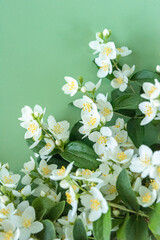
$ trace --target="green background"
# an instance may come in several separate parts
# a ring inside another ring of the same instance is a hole
[[[58,120],[66,119],[72,123],[79,119],[79,111],[67,105],[72,99],[64,94],[61,90],[64,83],[64,76],[72,76],[77,79],[81,74],[88,81],[98,82],[96,66],[92,62],[93,58],[92,51],[88,46],[89,41],[94,40],[96,32],[101,31],[106,27],[112,29],[112,39],[119,47],[124,45],[133,50],[133,54],[122,61],[131,65],[136,64],[136,70],[146,69],[155,70],[156,65],[160,63],[160,0],[0,0],[0,155],[2,163],[9,162],[12,170],[18,171],[22,166],[24,161],[28,160],[31,153],[28,149],[24,139],[24,130],[19,125],[18,117],[21,116],[21,108],[25,105],[33,106],[39,104],[47,108],[46,117],[52,113]],[[106,92],[111,90],[110,85],[104,78],[102,87]]]

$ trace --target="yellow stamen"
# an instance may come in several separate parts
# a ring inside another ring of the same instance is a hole
[[[142,196],[142,201],[143,203],[147,203],[150,202],[151,198],[151,197],[150,193],[146,193],[146,194]]]
[[[59,134],[63,132],[64,130],[65,129],[61,127],[59,123],[57,123],[54,127],[54,132],[57,134]]]
[[[119,52],[124,52],[124,50],[120,48],[117,48]]]
[[[96,199],[91,199],[90,201],[92,202],[91,207],[92,210],[96,210],[97,211],[100,207],[100,202]]]
[[[107,64],[105,64],[101,66],[100,69],[104,69],[102,70],[107,71],[109,67],[109,65]]]
[[[91,171],[88,169],[86,169],[82,171],[82,175],[91,175]]]
[[[90,103],[86,102],[87,103],[83,103],[83,106],[82,110],[84,111],[88,110],[86,111],[90,112],[92,108],[92,105]]]
[[[10,174],[9,176],[5,176],[3,181],[6,185],[7,184],[13,183],[13,179],[12,181]]]
[[[125,141],[124,137],[122,137],[118,134],[114,137],[115,139],[118,143],[123,143]]]
[[[117,153],[117,158],[121,161],[126,159],[127,157],[127,155],[123,152],[119,152],[121,153]]]
[[[112,194],[116,192],[117,192],[116,187],[114,185],[110,185],[108,191],[111,195]]]
[[[33,134],[36,132],[37,128],[37,126],[36,125],[32,123],[33,124],[29,124],[28,131],[32,133]]]
[[[75,85],[74,81],[70,81],[72,82],[68,83],[69,90],[72,91],[74,89]]]
[[[144,107],[146,107],[146,111],[144,112],[145,114],[145,116],[151,117],[151,115],[153,112],[153,110],[151,106],[147,105]]]
[[[72,205],[71,204],[72,202],[72,198],[70,193],[66,192],[66,195],[68,204]]]
[[[9,215],[10,211],[9,207],[8,209],[3,208],[3,209],[0,210],[0,213],[6,216]]]
[[[148,165],[150,164],[150,157],[148,157],[147,153],[144,157],[140,157],[140,161],[145,164]]]
[[[102,113],[104,117],[109,115],[111,112],[109,108],[105,107],[104,107],[103,111],[100,112]]]
[[[47,174],[51,173],[51,171],[48,166],[45,167],[44,168],[43,166],[42,171],[44,175],[49,175]]]
[[[25,228],[26,228],[30,227],[32,222],[31,219],[23,219],[23,223],[22,223]]]
[[[156,190],[156,192],[159,188],[159,187],[158,183],[154,180],[152,178],[151,182],[150,180],[152,188]]]
[[[7,233],[6,231],[4,235],[4,240],[11,240],[13,236],[13,233],[10,229]]]
[[[96,118],[95,118],[91,116],[90,118],[90,122],[89,120],[88,125],[90,125],[94,126],[96,122]]]
[[[150,97],[152,93],[156,90],[158,89],[154,86],[152,86],[150,90],[149,89],[148,93]]]
[[[98,139],[98,144],[106,144],[107,142],[107,138],[104,136],[100,136]]]
[[[122,78],[121,77],[119,78],[114,79],[119,83],[117,84],[121,84],[120,85],[124,82]]]
[[[48,151],[52,146],[51,143],[46,143],[45,147]]]
[[[65,173],[65,167],[63,166],[62,165],[61,169],[58,170],[57,173],[60,177],[61,176]]]
[[[107,47],[105,47],[103,51],[103,54],[106,54],[108,57],[112,51],[112,49]]]

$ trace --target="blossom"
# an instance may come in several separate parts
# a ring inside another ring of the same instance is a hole
[[[122,71],[118,70],[118,71],[116,70],[112,72],[114,73],[112,74],[116,77],[111,81],[111,86],[114,88],[120,88],[118,89],[122,92],[126,90],[125,89],[127,88],[128,79],[127,77]]]
[[[61,180],[67,177],[71,171],[74,163],[73,161],[72,163],[70,163],[67,167],[66,169],[63,165],[61,168],[62,169],[53,170],[52,173],[50,177],[50,179],[57,181],[57,180]]]
[[[91,221],[95,221],[100,218],[101,214],[103,213],[107,213],[108,209],[108,205],[102,194],[96,187],[92,187],[90,191],[89,190],[90,194],[81,195],[80,199],[83,206],[90,211],[89,214],[89,220]]]
[[[121,131],[124,127],[124,119],[122,118],[117,118],[115,123],[116,124],[110,127],[113,133],[116,133]]]
[[[21,172],[24,172],[25,174],[30,173],[33,169],[34,171],[35,166],[35,162],[33,158],[31,157],[30,156],[30,161],[29,161],[25,163],[24,163],[23,167],[25,168],[21,169]]]
[[[151,178],[155,179],[159,179],[160,181],[160,149],[159,151],[155,151],[153,154],[152,159],[152,167],[149,174]]]
[[[102,80],[101,79],[96,83],[98,84],[94,84],[94,83],[90,81],[85,83],[85,86],[84,86],[87,92],[88,91],[89,92],[98,90],[101,84]]]
[[[124,151],[121,150],[120,147],[117,146],[117,148],[116,146],[110,156],[111,159],[117,163],[124,164],[130,161],[133,155],[134,151],[133,149],[128,149]]]
[[[96,64],[100,67],[97,73],[97,75],[99,78],[103,78],[107,76],[107,75],[112,73],[112,65],[110,59],[102,60],[100,58],[96,58],[95,61]]]
[[[123,146],[127,141],[128,135],[127,131],[123,130],[119,130],[121,131],[113,132],[113,135],[115,139],[119,145],[119,146]]]
[[[53,150],[55,148],[55,144],[53,140],[52,139],[44,138],[45,143],[46,143],[44,147],[40,149],[39,153],[41,156],[45,156],[50,154]]]
[[[98,178],[101,174],[101,172],[97,170],[98,171],[92,171],[88,169],[77,169],[76,173],[75,174],[71,174],[71,178],[73,179],[82,180],[90,182],[98,182],[96,183],[102,182],[102,180]]]
[[[149,102],[145,101],[147,102],[143,102],[139,104],[139,108],[142,113],[146,115],[145,116],[143,120],[141,121],[140,125],[145,125],[152,121],[155,117],[157,112],[157,108],[154,106],[152,102]]]
[[[155,84],[154,84],[147,82],[143,83],[143,91],[146,93],[141,94],[141,98],[142,97],[149,100],[151,99],[155,99],[159,97],[158,96],[160,95],[160,81],[159,83],[157,79],[153,80],[155,81]]]
[[[122,71],[123,75],[124,75],[128,77],[132,75],[135,70],[135,66],[134,64],[131,68],[126,64],[124,64],[122,68]]]
[[[100,51],[99,58],[104,61],[104,60],[109,59],[115,59],[116,57],[116,50],[114,42],[109,42],[105,44],[103,43],[100,45],[99,46]]]
[[[91,114],[97,110],[96,104],[94,103],[92,99],[84,95],[82,99],[78,99],[73,102],[73,105],[77,107],[78,108],[82,109],[81,112],[81,116],[89,114]]]
[[[98,53],[100,48],[100,44],[102,44],[104,42],[102,38],[99,37],[99,33],[100,35],[99,31],[97,34],[96,32],[96,40],[95,41],[91,41],[89,44],[89,47],[93,49],[94,50],[96,51],[92,54],[94,54]]]
[[[35,211],[33,207],[32,206],[28,206],[24,211],[22,214],[22,216],[14,216],[12,217],[16,226],[19,228],[20,228],[20,236],[19,240],[28,240],[28,239],[32,233],[33,234],[40,232],[43,228],[43,224],[37,221],[35,221]]]
[[[139,156],[135,155],[133,156],[130,167],[129,167],[132,172],[141,173],[141,177],[144,178],[148,175],[149,175],[150,171],[152,168],[152,151],[149,147],[145,145],[141,145],[139,149]]]
[[[110,121],[112,119],[113,115],[113,108],[111,104],[109,104],[111,103],[107,101],[107,94],[106,97],[102,94],[98,94],[96,98],[97,102],[97,106],[100,111],[100,116],[103,117],[104,117],[105,121],[106,123],[106,121]]]
[[[0,219],[10,219],[15,212],[14,204],[13,203],[9,203],[7,206],[2,203],[1,201],[0,203]]]
[[[93,146],[94,149],[97,154],[100,155],[104,153],[104,150],[106,146],[107,146],[112,149],[113,148],[117,145],[117,143],[113,137],[112,136],[112,130],[111,132],[110,128],[106,127],[102,127],[100,131],[101,132],[96,131],[91,133],[88,137],[91,141],[95,142],[95,144]]]
[[[39,166],[37,170],[38,170],[38,171],[43,177],[48,178],[51,176],[53,169],[54,171],[57,167],[57,165],[53,164],[48,165],[46,161],[42,159],[39,164]]]
[[[3,185],[9,188],[15,188],[17,185],[20,179],[20,175],[18,174],[11,174],[6,168],[2,168],[0,171],[0,181],[2,184]]]
[[[71,216],[75,216],[77,209],[78,203],[75,192],[74,191],[72,187],[70,185],[69,191],[66,192],[66,195],[67,203],[71,205],[72,206],[71,215]]]
[[[132,52],[132,50],[129,50],[128,47],[122,46],[124,47],[118,48],[116,49],[117,55],[119,55],[123,57],[130,55]]]
[[[39,125],[36,120],[32,120],[34,121],[24,122],[23,122],[19,125],[22,125],[20,126],[28,130],[26,131],[25,135],[25,139],[32,138],[33,138],[33,139],[36,143],[36,144],[33,145],[37,145],[37,143],[40,137],[41,135],[41,127],[40,129]],[[34,146],[30,147],[33,148],[33,147]]]
[[[155,201],[157,196],[156,191],[156,190],[151,191],[147,188],[143,186],[142,185],[139,189],[139,191],[140,197],[137,197],[138,202],[141,206],[146,207],[148,207],[152,205]]]
[[[1,223],[2,229],[4,231],[0,232],[0,239],[3,240],[18,240],[20,235],[20,233],[19,229],[15,227],[15,226],[11,221],[6,219],[7,220],[5,220]]]
[[[62,140],[64,143],[69,137],[69,126],[70,126],[69,122],[65,120],[66,121],[56,122],[55,118],[51,115],[48,117],[48,126],[49,126],[48,128],[49,130],[54,136],[57,140]],[[53,147],[53,142],[52,145]]]
[[[67,77],[67,76],[64,78],[67,83],[68,84],[65,84],[62,88],[62,89],[64,92],[64,94],[68,94],[72,97],[73,96],[77,93],[78,89],[78,85],[77,81],[73,78],[71,77]]]
[[[45,109],[42,109],[42,107],[38,105],[35,105],[34,109],[33,110],[28,106],[23,107],[21,111],[22,111],[22,117],[18,118],[19,120],[25,122],[29,122],[34,120],[34,117],[42,117],[44,115],[45,111]]]

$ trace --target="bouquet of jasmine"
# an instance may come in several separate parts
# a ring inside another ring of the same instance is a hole
[[[150,240],[160,239],[160,80],[160,65],[155,72],[145,70],[135,73],[135,66],[130,67],[126,64],[120,65],[119,60],[133,52],[126,47],[116,48],[115,43],[110,41],[111,31],[105,30],[96,34],[96,40],[89,43],[90,48],[94,49],[95,58],[94,62],[98,68],[97,76],[101,79],[96,83],[84,81],[82,76],[77,80],[71,77],[65,77],[66,84],[62,88],[65,94],[73,96],[79,91],[82,96],[72,102],[73,107],[80,108],[81,120],[71,129],[67,120],[57,122],[54,116],[50,115],[45,123],[45,110],[37,104],[33,110],[28,106],[22,107],[22,115],[19,119],[22,127],[26,129],[25,138],[30,149],[34,151],[35,157],[26,162],[21,170],[24,174],[21,180],[19,174],[13,174],[9,169],[8,163],[0,166],[0,240],[31,240],[35,239],[44,240],[62,239],[69,240],[85,240],[89,239],[102,240]],[[100,93],[101,81],[108,80],[113,88],[110,98],[106,88],[106,94]]]

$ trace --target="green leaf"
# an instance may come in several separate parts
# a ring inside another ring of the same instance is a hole
[[[41,140],[38,144],[38,145],[33,148],[32,151],[38,153],[39,153],[40,149],[44,147],[46,143],[45,144],[44,140]],[[26,139],[27,146],[30,147],[34,142],[33,138],[28,138],[30,139]]]
[[[66,145],[65,151],[61,153],[62,158],[69,162],[73,162],[74,160],[74,165],[77,167],[93,170],[97,169],[100,163],[97,160],[98,156],[95,153],[93,149],[88,146],[84,143],[79,141],[74,141],[76,142],[70,142],[70,143]]]
[[[123,169],[120,173],[117,180],[116,187],[120,197],[124,202],[126,205],[137,211],[139,210],[139,206],[137,201],[136,196],[132,189],[128,175],[125,169]]]
[[[158,203],[154,205],[154,208],[149,215],[149,225],[148,223],[149,228],[154,235],[156,235],[160,236],[160,203]]]
[[[143,71],[140,71],[134,74],[131,79],[133,81],[137,81],[138,79],[138,83],[139,81],[142,85],[143,82],[154,82],[154,80],[155,78],[160,79],[160,75],[158,73],[151,71],[145,70],[141,70]]]
[[[137,109],[139,104],[144,100],[137,94],[133,93],[127,93],[127,94],[120,96],[115,99],[112,104],[113,106],[113,108],[116,112],[116,110],[125,109]]]
[[[137,118],[134,118],[130,119],[127,123],[127,129],[129,136],[133,142],[134,144],[137,148],[143,143],[144,135],[144,126],[141,126],[140,123],[142,119]]]
[[[95,240],[110,240],[111,226],[111,213],[110,208],[106,214],[102,214],[100,218],[96,221],[93,222],[93,233]]]
[[[36,234],[39,240],[54,240],[56,237],[55,229],[53,223],[49,220],[44,220],[42,221],[44,228],[40,233]]]
[[[129,218],[129,214],[127,212],[127,214],[123,223],[123,224],[120,225],[118,230],[117,231],[117,240],[127,240],[126,237],[126,226]]]
[[[149,238],[148,227],[147,223],[144,219],[144,218],[140,216],[132,215],[129,219],[126,225],[126,240],[148,240]]]
[[[52,222],[59,218],[63,212],[65,207],[65,201],[60,201],[62,202],[55,203],[55,205],[49,210],[48,214],[45,215],[45,218],[51,220]]]
[[[44,218],[45,218],[45,216],[49,213],[50,209],[56,204],[53,201],[46,197],[39,197],[35,199],[34,200],[32,203],[33,208],[34,207],[36,214],[36,219],[40,220]]]
[[[77,219],[74,226],[73,231],[73,236],[74,240],[86,240],[88,239],[87,236],[85,228],[83,223],[81,219],[79,218],[77,218]]]
[[[153,125],[152,121],[151,123],[148,124],[143,127],[145,127],[145,131],[144,144],[148,146],[150,146],[154,144],[159,144],[160,142],[160,127],[158,124],[157,126]]]

